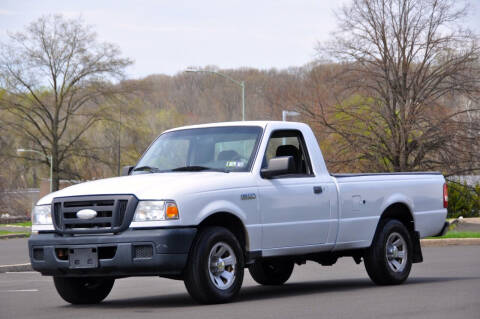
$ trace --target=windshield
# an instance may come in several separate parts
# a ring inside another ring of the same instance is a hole
[[[162,134],[151,146],[146,152],[133,170],[133,174],[149,172],[190,171],[212,170],[230,172],[244,172],[249,171],[254,159],[254,152],[259,141],[262,129],[256,126],[229,126],[227,127],[218,127],[178,130]]]

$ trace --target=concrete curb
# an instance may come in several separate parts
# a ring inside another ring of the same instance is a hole
[[[30,263],[26,263],[27,264],[4,265],[0,265],[0,273],[11,272],[18,272],[31,271],[33,270]]]
[[[0,227],[5,228],[14,228],[29,229],[32,227],[30,226],[23,226],[12,224],[0,224]]]
[[[30,237],[30,234],[9,234],[5,235],[0,235],[0,240],[5,239],[22,238],[26,238]]]
[[[421,245],[425,247],[430,247],[451,246],[465,246],[480,245],[480,238],[448,238],[444,239],[422,239],[421,241]]]

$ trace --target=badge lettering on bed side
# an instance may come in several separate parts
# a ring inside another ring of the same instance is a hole
[[[241,200],[252,200],[256,199],[256,194],[254,193],[248,193],[246,194],[241,194]]]

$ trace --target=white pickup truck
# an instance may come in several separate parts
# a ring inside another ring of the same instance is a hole
[[[305,123],[253,121],[209,124],[177,128],[164,132],[151,145],[135,166],[125,167],[123,176],[78,184],[43,197],[34,208],[32,214],[33,225],[28,247],[33,268],[44,275],[53,276],[55,286],[62,299],[74,304],[98,303],[108,295],[116,279],[131,276],[157,276],[183,280],[190,295],[200,303],[228,302],[238,294],[247,267],[255,281],[263,285],[281,285],[289,279],[295,264],[300,265],[310,260],[323,265],[332,265],[341,257],[350,256],[359,264],[363,259],[369,277],[377,284],[400,284],[407,279],[413,263],[423,261],[419,238],[438,235],[444,231],[448,197],[444,177],[439,173],[350,174],[329,175],[313,131]]]

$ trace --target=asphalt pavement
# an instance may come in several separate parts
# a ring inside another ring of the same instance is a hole
[[[73,306],[66,303],[57,295],[51,279],[32,272],[0,274],[0,318],[34,318],[38,319],[69,318],[209,318],[296,318],[356,318],[445,318],[480,319],[480,246],[450,246],[446,247],[427,247],[423,248],[425,262],[414,266],[409,280],[404,285],[379,287],[374,285],[368,278],[362,264],[357,266],[350,258],[342,259],[333,267],[323,267],[311,262],[295,268],[293,276],[283,287],[263,287],[256,284],[247,273],[239,298],[234,303],[219,305],[197,305],[188,295],[182,282],[152,277],[122,279],[117,281],[109,297],[102,304],[86,306]]]
[[[5,265],[18,264],[29,263],[29,254],[28,249],[27,238],[15,238],[13,239],[0,239],[0,266]]]

